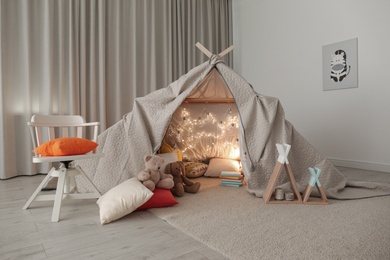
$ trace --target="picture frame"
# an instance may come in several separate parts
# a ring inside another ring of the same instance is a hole
[[[352,39],[343,41],[322,46],[323,76],[323,91],[344,89],[351,88],[358,88],[358,38],[354,38]]]

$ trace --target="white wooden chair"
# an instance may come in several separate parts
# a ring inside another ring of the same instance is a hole
[[[91,140],[96,142],[98,133],[99,122],[86,123],[83,117],[76,115],[63,116],[51,115],[47,116],[39,115],[33,115],[29,124],[35,154],[32,159],[33,163],[47,163],[60,162],[59,168],[53,167],[51,169],[24,206],[23,209],[27,209],[33,201],[46,201],[54,200],[54,203],[51,222],[58,222],[59,220],[62,201],[67,198],[72,199],[93,199],[98,198],[102,195],[79,166],[73,166],[73,160],[79,160],[96,158],[100,158],[105,155],[101,153],[96,153],[96,149],[92,152],[80,155],[60,156],[42,156],[36,153],[36,148],[43,143],[61,137],[74,137],[85,138],[87,130],[92,130],[92,136]],[[84,177],[94,192],[84,193],[78,193],[75,178],[75,176],[79,174]],[[58,177],[57,186],[55,194],[50,194],[42,195],[41,191],[52,177]]]

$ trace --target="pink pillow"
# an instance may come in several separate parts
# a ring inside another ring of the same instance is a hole
[[[172,206],[178,203],[172,194],[170,190],[166,189],[156,188],[152,197],[145,203],[136,209],[137,210],[143,210],[151,208],[155,208]]]

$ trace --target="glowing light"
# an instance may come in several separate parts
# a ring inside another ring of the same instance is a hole
[[[229,107],[222,117],[214,114],[206,110],[205,106],[199,114],[193,115],[185,108],[181,108],[179,120],[175,123],[177,124],[171,123],[166,134],[176,143],[181,142],[183,157],[185,159],[196,152],[191,149],[201,149],[200,151],[196,150],[197,153],[210,154],[219,154],[223,157],[227,156],[233,159],[239,159],[238,118],[238,114],[232,112],[232,109]]]

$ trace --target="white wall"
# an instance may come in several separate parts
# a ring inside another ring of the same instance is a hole
[[[335,164],[390,172],[390,0],[342,0],[319,1],[305,0],[233,0],[234,49],[234,67],[260,94],[278,97],[282,102],[287,118],[306,139],[310,142],[325,156],[332,159]],[[346,40],[358,37],[358,54],[359,88],[329,91],[322,91],[322,46],[332,43]]]

